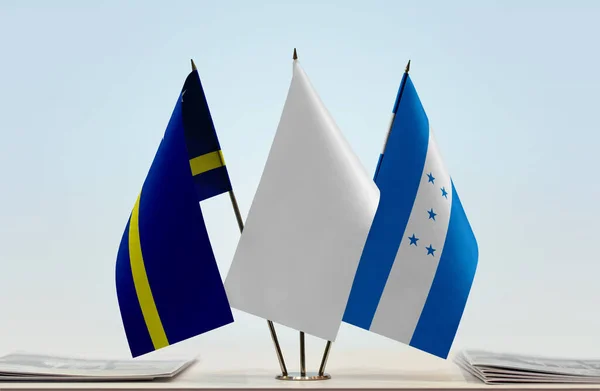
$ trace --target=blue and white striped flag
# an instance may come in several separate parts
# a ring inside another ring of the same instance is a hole
[[[379,161],[374,179],[380,191],[380,202],[356,274],[343,319],[348,323],[404,343],[442,358],[447,358],[462,316],[474,277],[478,261],[478,246],[470,225],[451,178],[443,162],[426,114],[407,71],[403,77],[393,110],[395,116],[388,137]]]

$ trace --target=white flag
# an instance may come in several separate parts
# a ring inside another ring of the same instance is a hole
[[[335,340],[344,312],[357,268],[379,201],[379,191],[347,142],[296,59],[293,66],[293,76],[281,118],[267,161],[230,269],[225,282],[227,294],[232,307],[330,341]]]

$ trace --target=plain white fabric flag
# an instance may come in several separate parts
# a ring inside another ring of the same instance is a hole
[[[357,268],[379,201],[379,190],[347,142],[296,59],[293,66],[293,76],[278,128],[225,283],[227,294],[232,307],[326,340],[334,341],[339,329]]]

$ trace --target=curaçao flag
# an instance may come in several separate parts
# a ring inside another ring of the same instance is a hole
[[[199,202],[230,190],[231,185],[209,109],[196,67],[185,81],[164,135],[126,226],[118,252],[116,264],[116,287],[123,324],[131,352],[134,357],[162,348],[233,322],[232,314],[209,238]]]
[[[374,180],[380,191],[380,201],[355,277],[343,319],[348,323],[404,343],[439,357],[447,358],[461,319],[473,281],[478,261],[478,246],[452,180],[443,162],[426,114],[406,68],[393,110],[395,114],[384,150],[380,156]]]

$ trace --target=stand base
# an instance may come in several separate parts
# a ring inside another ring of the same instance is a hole
[[[326,380],[331,379],[331,376],[325,372],[323,375],[320,375],[316,372],[307,372],[305,376],[302,376],[300,372],[292,372],[285,376],[280,374],[275,378],[279,380],[296,381],[307,381],[322,380]]]

